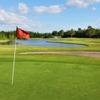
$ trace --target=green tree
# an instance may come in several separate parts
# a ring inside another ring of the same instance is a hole
[[[62,36],[64,36],[64,32],[65,31],[61,30],[58,32],[58,36],[64,37]]]
[[[75,31],[72,29],[70,30],[68,30],[68,35],[69,33],[70,37],[74,37],[72,36],[75,35]]]
[[[83,30],[80,28],[79,27],[75,34],[75,37],[84,38],[86,37],[86,30],[84,28]]]
[[[57,31],[53,31],[52,34],[54,36],[58,36],[58,32]]]
[[[100,29],[96,29],[96,34],[95,34],[97,38],[100,38]]]
[[[44,33],[43,36],[43,38],[52,38],[52,34],[50,33]]]
[[[96,29],[92,28],[92,26],[88,26],[87,30],[87,34],[90,39],[93,35],[95,35],[95,30]]]

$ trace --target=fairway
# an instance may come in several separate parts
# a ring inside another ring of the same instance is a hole
[[[14,80],[14,84],[11,88],[11,82],[12,66],[13,56],[10,55],[0,56],[0,93],[0,100],[52,100],[81,100],[99,100],[100,98],[100,62],[99,58],[91,57],[76,56],[60,55],[44,54],[22,55],[17,54],[16,58],[15,75]]]
[[[98,38],[97,40],[93,39],[81,39],[73,38],[70,38],[66,39],[49,39],[53,41],[61,42],[65,41],[66,42],[70,41],[74,43],[80,43],[88,45],[89,46],[77,48],[79,47],[75,47],[68,48],[56,47],[48,47],[28,46],[17,46],[16,59],[15,68],[14,83],[12,87],[11,85],[12,75],[12,71],[14,51],[14,46],[12,45],[0,45],[0,100],[100,100],[100,56],[90,56],[92,55],[90,54],[94,52],[99,54],[100,50],[100,41]],[[87,55],[86,56],[81,54],[83,52],[87,53]],[[75,54],[76,52],[80,55]],[[65,54],[65,53],[69,53],[70,54]]]

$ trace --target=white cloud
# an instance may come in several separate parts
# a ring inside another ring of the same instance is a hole
[[[42,13],[49,13],[54,14],[59,13],[65,8],[63,6],[59,5],[52,5],[48,7],[44,6],[36,6],[34,7],[34,11],[41,14]]]
[[[68,0],[67,4],[66,2],[67,7],[76,6],[74,7],[79,8],[84,7],[82,8],[87,7],[88,3],[87,3],[82,0]]]
[[[88,6],[89,4],[96,3],[100,2],[100,0],[68,0],[67,4],[66,2],[67,7],[73,7],[71,6],[78,8],[84,8]]]
[[[28,28],[32,29],[31,28],[33,29],[34,27],[38,27],[37,28],[45,26],[45,24],[38,22],[34,22],[26,17],[24,16],[22,16],[9,12],[4,11],[6,10],[0,9],[0,25],[2,26],[6,26],[7,25],[11,27],[12,25],[12,27],[15,26],[20,26],[28,29]]]
[[[62,5],[52,5],[48,7],[46,6],[36,6],[33,8],[35,12],[40,14],[44,13],[48,13],[55,14],[62,12],[63,10],[68,8],[71,7],[81,8],[85,8],[89,5],[93,3],[99,3],[100,1],[100,0],[69,0],[66,2],[66,6]],[[96,10],[96,8],[93,8],[93,10]]]
[[[95,7],[93,7],[92,10],[97,10],[97,8]]]
[[[18,11],[19,11],[23,14],[27,14],[29,12],[29,8],[25,5],[27,4],[19,3],[18,4]]]

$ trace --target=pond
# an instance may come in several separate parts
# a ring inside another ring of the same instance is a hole
[[[46,40],[16,40],[17,45],[21,45],[34,46],[52,46],[56,47],[54,46],[59,47],[81,47],[86,45],[77,44],[74,44],[64,43],[50,42]]]

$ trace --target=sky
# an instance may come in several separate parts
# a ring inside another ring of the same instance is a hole
[[[91,26],[95,28],[100,28],[100,0],[0,0],[0,31],[11,31],[16,30],[16,27],[23,28],[21,29],[35,32],[45,33],[46,32],[59,31],[63,29],[65,31],[72,29],[76,30],[79,28],[83,29],[87,29],[88,26]]]

